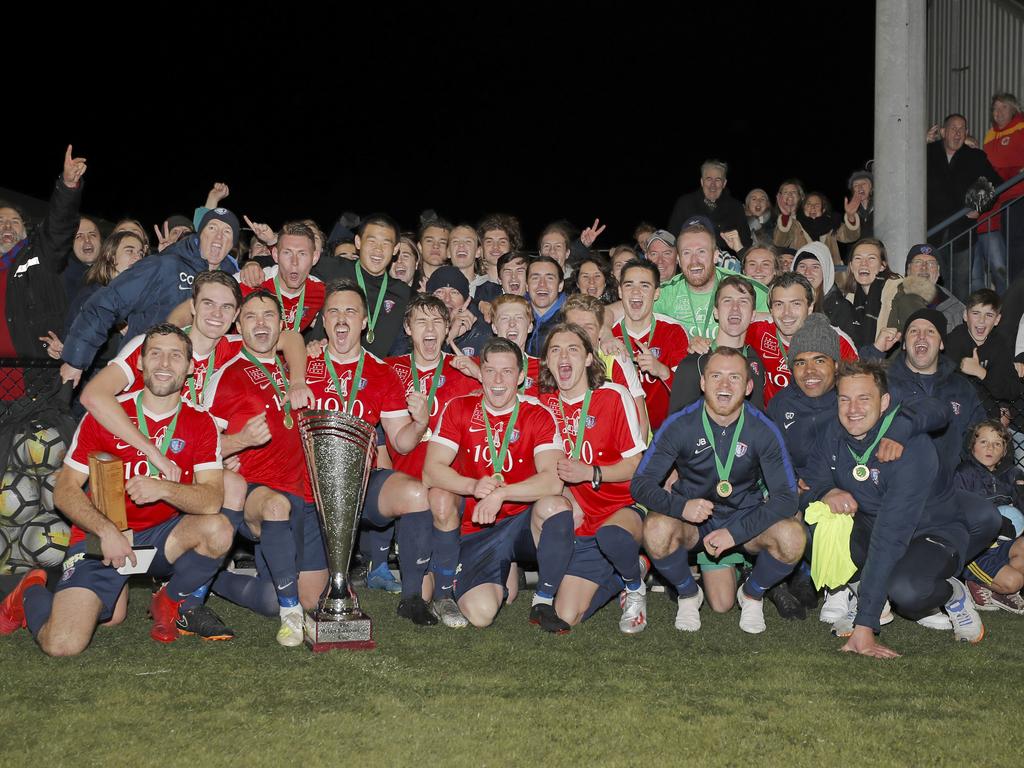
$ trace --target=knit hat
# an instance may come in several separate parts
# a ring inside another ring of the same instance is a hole
[[[185,216],[180,214],[170,215],[166,221],[169,229],[173,229],[180,226],[187,227],[189,231],[193,231],[193,224],[191,220]]]
[[[847,187],[852,188],[854,181],[865,179],[873,184],[873,175],[870,171],[864,170],[857,170],[852,173],[848,180]]]
[[[233,247],[237,247],[239,241],[240,229],[240,224],[239,220],[235,214],[226,208],[219,207],[217,208],[209,209],[204,215],[201,220],[197,231],[201,233],[210,222],[215,220],[225,222],[231,227],[233,235]]]
[[[941,341],[945,344],[948,331],[948,323],[945,315],[941,312],[935,309],[927,307],[923,307],[910,314],[904,325],[903,332],[904,340],[908,328],[916,319],[923,319],[933,324],[938,331]]]
[[[813,313],[808,316],[803,325],[793,336],[788,352],[787,361],[792,371],[797,354],[807,352],[824,353],[838,363],[840,355],[839,346],[839,337],[825,315],[818,313]]]
[[[433,294],[437,289],[448,287],[456,289],[463,297],[469,297],[469,282],[463,273],[456,267],[449,265],[445,265],[440,267],[434,271],[428,280],[426,286],[426,293]]]

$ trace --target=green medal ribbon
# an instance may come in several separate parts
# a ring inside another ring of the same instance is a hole
[[[374,329],[378,319],[386,292],[388,284],[388,275],[387,270],[385,270],[373,313],[368,319],[367,343],[372,344],[375,338]],[[355,266],[355,272],[358,285],[368,299],[363,273],[361,266],[358,262]]]
[[[779,347],[779,355],[780,359],[785,359],[785,355],[787,350],[786,346],[783,341],[780,333],[777,326],[775,332],[776,337]]]
[[[428,400],[427,404],[428,412],[428,417],[432,412],[433,406],[442,375],[445,357],[442,352],[440,360],[434,371],[428,395]],[[420,379],[416,364],[414,351],[410,351],[410,358],[414,387],[414,392],[420,393]]]
[[[204,374],[204,385],[215,371],[214,360],[215,362],[216,344],[213,350],[208,357]],[[195,381],[195,372],[189,376],[188,382],[191,400],[194,405],[200,405],[197,395],[197,389]],[[198,393],[201,394],[201,389]]]
[[[500,452],[496,452],[491,426],[487,414],[485,401],[481,398],[481,406],[486,433],[487,445],[492,461],[492,470],[496,470],[493,476],[499,480],[504,480],[501,473],[508,452],[511,436],[518,416],[520,403],[517,397],[500,446]]]
[[[588,389],[585,395],[578,420],[576,439],[571,453],[570,458],[574,460],[578,460],[581,452],[589,409],[593,390]],[[567,431],[568,426],[568,422],[566,418],[562,400],[559,394],[558,403],[559,411]]]
[[[740,415],[738,419],[729,449],[727,458],[723,465],[718,455],[714,438],[708,417],[706,408],[702,408],[702,422],[705,435],[713,451],[719,482],[716,489],[719,496],[725,497],[731,494],[732,488],[730,477],[735,457],[735,451],[744,422],[745,412],[745,406],[741,406]]]
[[[357,364],[343,412],[350,414],[357,395],[365,360],[365,352],[361,347]],[[339,380],[332,360],[328,351],[325,347],[324,354],[324,358],[327,368],[340,400],[341,396],[341,389]]]
[[[630,359],[635,362],[635,357],[631,341],[625,322],[625,318],[624,316],[620,323],[620,330],[629,355]],[[648,335],[648,346],[653,341],[653,337],[656,325],[656,318],[652,315],[651,325]]]
[[[884,437],[900,408],[899,404],[883,419],[881,427],[873,442],[869,445],[867,449],[860,454],[855,453],[852,447],[847,446],[851,455],[857,463],[853,471],[853,477],[859,481],[865,481],[870,475],[870,471],[867,466],[868,459],[879,443]]]
[[[242,353],[247,359],[258,367],[272,386],[283,407],[284,413],[283,423],[286,429],[291,429],[294,424],[291,414],[291,407],[287,398],[288,388],[287,378],[283,388],[279,387],[274,377],[270,374],[268,370],[258,359],[247,350],[243,348]],[[279,371],[284,370],[280,360],[275,352],[274,361]]]
[[[301,321],[304,314],[304,308],[306,287],[304,283],[301,291],[299,297],[293,324],[289,329],[286,325],[286,330],[298,330],[301,326]],[[283,316],[286,312],[278,276],[275,276],[274,281],[275,290],[278,302],[282,310]]]
[[[696,313],[693,296],[689,285],[683,277],[683,284],[687,294],[692,326],[696,335],[707,338],[712,318],[713,318],[712,304],[718,285],[718,274],[716,270],[712,289],[709,294],[709,298],[705,316],[704,324],[699,333],[697,333],[698,325],[696,319]]]
[[[173,418],[167,428],[163,439],[159,447],[160,453],[166,455],[173,437],[181,410],[181,403],[179,402]],[[140,433],[149,441],[150,437],[142,403],[142,394],[141,391],[135,400],[136,406],[137,422]],[[151,477],[158,477],[159,473],[155,467],[147,460],[148,474]]]

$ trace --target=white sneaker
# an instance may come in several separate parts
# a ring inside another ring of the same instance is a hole
[[[936,609],[935,613],[917,620],[916,624],[928,629],[943,631],[950,631],[953,627],[948,616],[940,610]]]
[[[276,636],[277,642],[284,647],[295,647],[299,646],[303,643],[304,635],[304,617],[303,612],[300,607],[299,609],[286,611],[281,614],[281,625]]]
[[[843,619],[847,614],[852,593],[848,586],[844,586],[834,590],[826,590],[824,600],[819,615],[819,620],[825,623],[835,623]]]
[[[752,634],[758,634],[766,631],[766,625],[763,614],[763,600],[756,600],[745,595],[742,585],[737,589],[737,601],[741,610],[739,625],[742,631]]]
[[[890,603],[887,599],[885,602],[879,618],[879,622],[880,626],[888,625],[894,621],[894,615]]]
[[[641,586],[637,591],[624,590],[620,597],[620,604],[622,608],[622,613],[619,624],[620,631],[626,634],[637,634],[643,631],[647,627],[646,604],[646,587],[641,580]]]
[[[699,630],[701,626],[701,622],[699,614],[699,609],[703,602],[704,598],[702,589],[698,586],[697,594],[689,597],[680,597],[677,599],[678,607],[674,625],[677,630],[691,632],[695,632]]]
[[[443,625],[450,628],[463,628],[467,627],[469,623],[465,616],[463,615],[456,602],[453,598],[442,598],[444,599],[432,601],[431,606],[433,612]]]
[[[977,644],[983,639],[985,632],[984,626],[966,587],[957,579],[949,577],[948,581],[953,588],[953,594],[944,607],[952,623],[955,640]]]
[[[858,609],[858,599],[856,594],[847,589],[847,612],[832,624],[831,633],[836,637],[843,638],[849,637],[853,634],[854,624]]]

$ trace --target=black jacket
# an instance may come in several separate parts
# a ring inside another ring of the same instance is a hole
[[[973,384],[984,409],[989,418],[1000,419],[1000,406],[1012,403],[1024,394],[1024,387],[1014,368],[1013,346],[1007,340],[993,332],[979,347],[971,336],[966,324],[962,324],[948,333],[945,344],[945,353],[954,367],[959,368],[962,358],[971,357],[977,348],[979,361],[987,373],[983,380],[963,373],[965,378]],[[1024,422],[1024,415],[1017,417]]]
[[[979,177],[985,177],[997,187],[1003,180],[994,169],[983,151],[963,145],[948,162],[942,140],[928,144],[926,153],[927,183],[927,225],[929,229],[964,207],[966,193]],[[963,217],[949,228],[946,239],[969,229],[974,221]]]
[[[718,250],[733,252],[721,236],[722,232],[735,230],[739,233],[744,249],[752,244],[752,240],[747,218],[742,205],[729,195],[728,191],[723,191],[712,210],[705,202],[703,190],[699,190],[680,197],[676,202],[669,219],[669,232],[677,237],[683,224],[690,216],[699,215],[708,217],[717,228],[717,244]]]

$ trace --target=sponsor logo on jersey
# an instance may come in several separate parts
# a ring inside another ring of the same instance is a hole
[[[760,349],[765,353],[777,357],[779,356],[779,346],[777,340],[774,335],[770,335],[766,333],[761,336]]]
[[[796,418],[794,412],[787,412],[784,414],[784,418],[788,420]]]

